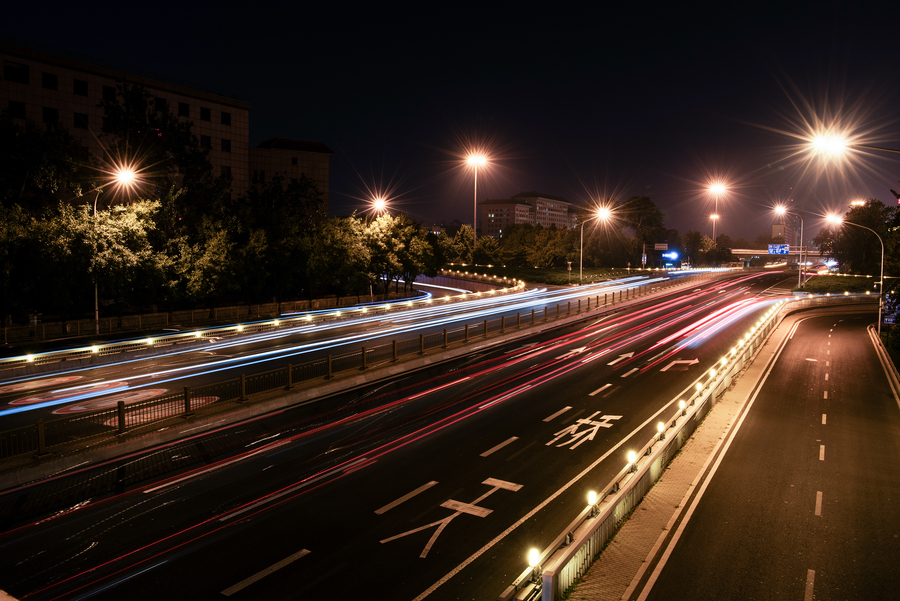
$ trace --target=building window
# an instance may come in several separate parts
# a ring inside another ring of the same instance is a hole
[[[227,112],[222,112],[221,115],[221,124],[230,126],[231,124],[231,113]]]
[[[222,166],[221,169],[221,177],[226,178],[231,178],[231,167],[229,166]]]
[[[29,84],[29,69],[28,65],[11,62],[4,62],[4,79],[7,81],[16,83]]]
[[[222,139],[221,142],[221,151],[224,152],[231,152],[231,140]]]
[[[211,121],[211,109],[202,107],[200,109],[200,120],[203,121]]]
[[[58,78],[56,74],[42,72],[42,87],[45,89],[54,90],[58,90]]]
[[[102,97],[104,101],[111,102],[116,102],[116,91],[115,87],[111,86],[105,86],[104,84],[103,89]]]
[[[42,107],[42,119],[44,124],[49,125],[54,125],[58,123],[59,118],[59,114],[58,109],[49,107]]]
[[[292,160],[292,165],[296,166],[297,164],[298,166],[298,161],[297,157],[292,157],[291,162]]]
[[[210,149],[211,147],[211,136],[201,135],[200,138],[200,144],[201,148],[205,148]]]
[[[74,127],[80,129],[88,129],[88,115],[76,112],[74,115]]]
[[[155,111],[164,113],[168,111],[167,102],[165,98],[155,97],[154,101],[154,105]]]
[[[8,103],[7,112],[10,117],[20,119],[26,119],[26,106],[24,102],[9,101]]]
[[[88,96],[88,82],[84,80],[74,79],[73,82],[73,94],[81,96]]]
[[[178,102],[178,116],[183,117],[190,118],[190,107],[188,103]]]

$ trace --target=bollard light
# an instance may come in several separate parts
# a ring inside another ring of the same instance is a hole
[[[715,378],[717,374],[716,370],[715,369],[711,369],[710,372],[710,378]]]
[[[534,548],[529,550],[528,557],[528,561],[529,567],[533,568],[538,565],[540,555],[538,550]]]
[[[146,342],[148,345],[152,345],[153,344],[153,340],[152,338],[148,338],[146,341]]]
[[[280,321],[276,319],[276,320],[273,321],[273,325],[277,327],[278,326],[280,325]],[[363,312],[365,312],[365,309],[363,309]]]
[[[30,362],[29,363],[34,361],[34,359],[33,355],[29,354],[30,355],[26,355],[26,362]]]
[[[99,348],[96,346],[92,346],[91,348],[91,352],[94,353],[95,353],[99,352]]]
[[[243,330],[243,326],[242,325],[238,325],[237,327],[237,331],[240,332],[244,331]]]
[[[663,422],[658,422],[657,426],[657,430],[659,435],[659,440],[664,440],[665,436],[664,434],[665,426]]]
[[[631,472],[633,473],[637,471],[636,464],[637,457],[635,451],[629,451],[627,454],[628,463],[631,467]]]
[[[721,363],[723,367],[727,364],[727,359],[724,357],[721,358]]]
[[[201,337],[201,333],[199,332],[195,332],[195,338],[199,338]]]
[[[680,400],[679,403],[679,408],[681,409],[683,417],[685,414],[686,416],[686,403],[684,400]]]
[[[695,388],[698,393],[702,391],[703,389],[703,384],[701,383],[697,383]]]
[[[595,491],[591,490],[592,491],[589,491],[587,496],[588,502],[588,504],[592,506],[596,504],[597,502],[597,494]]]

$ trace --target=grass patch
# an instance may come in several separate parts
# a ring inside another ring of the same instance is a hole
[[[821,276],[817,275],[812,277],[808,280],[803,288],[793,288],[793,291],[806,292],[816,294],[832,293],[833,294],[841,294],[844,292],[859,293],[863,293],[867,291],[874,293],[878,292],[877,278],[871,277],[862,277],[831,275],[827,275]]]

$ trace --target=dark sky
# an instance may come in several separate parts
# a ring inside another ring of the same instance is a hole
[[[47,3],[16,3],[6,8],[1,33],[104,59],[251,102],[251,145],[276,136],[323,142],[335,151],[331,166],[331,214],[346,214],[363,207],[370,190],[384,190],[396,207],[427,223],[472,218],[472,174],[460,165],[468,144],[486,148],[492,165],[479,172],[479,199],[508,197],[520,191],[538,191],[582,204],[599,197],[647,194],[665,211],[667,227],[711,233],[712,197],[704,191],[710,179],[721,178],[730,188],[720,200],[720,233],[751,238],[772,229],[771,205],[790,198],[805,217],[807,231],[819,229],[818,214],[845,206],[852,197],[874,197],[893,204],[890,188],[900,189],[900,154],[853,152],[851,164],[827,166],[798,151],[804,124],[837,120],[849,125],[858,142],[900,149],[900,51],[900,3],[832,2],[730,3],[694,8],[673,1],[662,8],[651,2],[594,3],[591,9],[575,9],[573,3],[307,2],[66,3],[49,10]]]

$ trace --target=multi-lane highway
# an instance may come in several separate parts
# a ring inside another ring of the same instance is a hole
[[[665,567],[659,567],[651,591],[640,599],[806,599],[872,600],[897,598],[900,587],[900,515],[896,508],[900,485],[895,473],[900,460],[900,415],[897,401],[865,327],[872,322],[872,314],[838,314],[805,318],[799,322],[696,505],[671,542]]]
[[[623,465],[626,451],[645,443],[657,420],[674,412],[678,398],[725,354],[777,297],[768,291],[785,278],[784,274],[741,274],[581,321],[515,344],[434,367],[328,400],[317,407],[285,412],[0,495],[0,588],[27,598],[202,598],[221,597],[281,599],[367,596],[386,599],[495,598],[523,569],[528,548],[546,546],[583,506],[587,489],[605,484]]]

